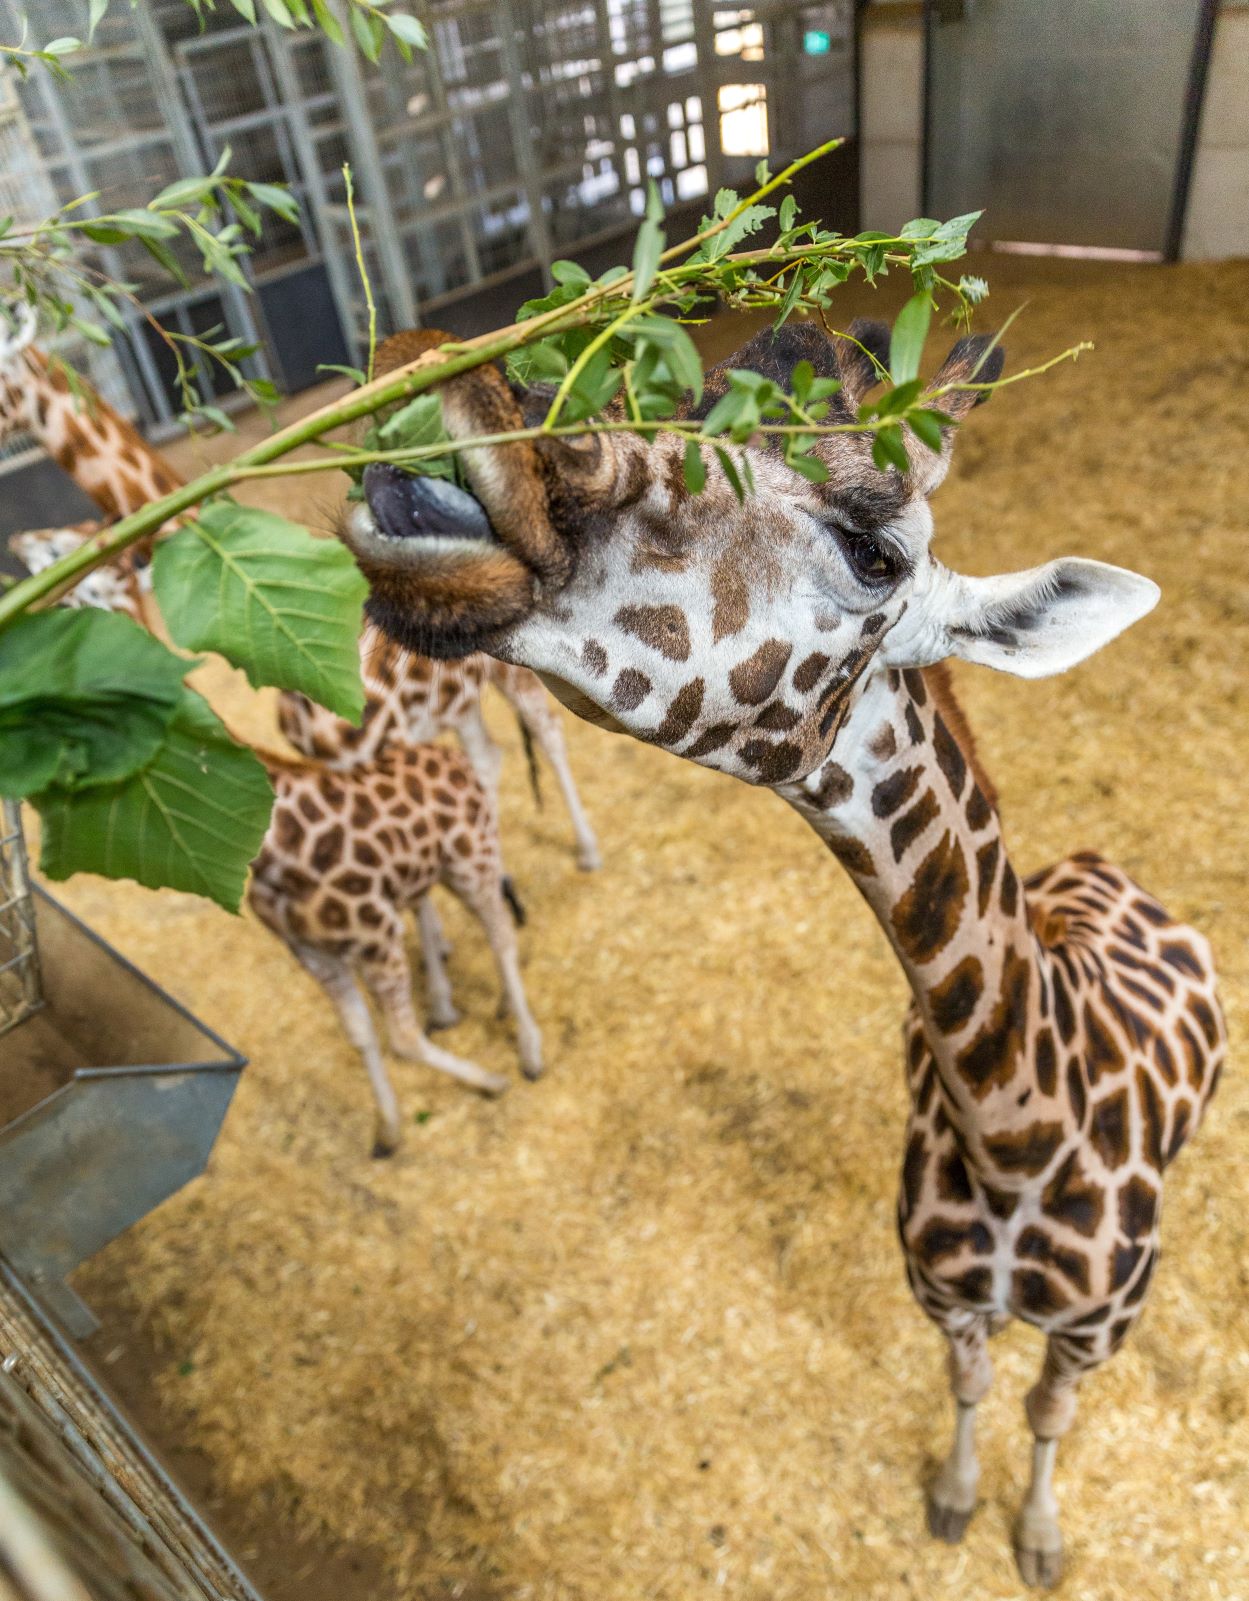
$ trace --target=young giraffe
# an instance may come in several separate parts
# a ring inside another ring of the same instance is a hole
[[[574,829],[578,866],[589,872],[601,866],[599,847],[575,785],[557,711],[533,673],[479,656],[463,663],[434,663],[397,648],[368,629],[361,638],[361,660],[366,692],[364,719],[358,728],[298,694],[284,693],[279,699],[279,723],[284,736],[304,756],[340,768],[372,760],[393,739],[413,746],[428,743],[444,730],[455,733],[493,799],[496,814],[501,754],[485,726],[481,705],[482,686],[489,682],[511,704],[524,732],[552,766]],[[36,325],[30,315],[21,315],[14,329],[6,331],[0,318],[0,439],[14,432],[28,431],[101,508],[107,522],[117,519],[182,486],[180,475],[103,398],[81,385],[90,398],[82,404],[70,389],[64,373],[31,344]],[[116,581],[144,593],[142,572],[150,558],[152,541],[142,541],[113,566]],[[379,372],[404,363],[426,346],[420,333],[394,336],[378,347]],[[41,532],[31,552],[46,565],[55,546]],[[87,538],[96,529],[78,524],[71,532]],[[108,583],[96,573],[87,585]]]
[[[395,745],[343,772],[314,761],[289,759],[253,746],[273,782],[275,800],[268,830],[252,869],[246,898],[254,911],[326,991],[351,1042],[362,1055],[377,1107],[373,1156],[391,1155],[401,1140],[401,1116],[357,974],[377,1000],[394,1054],[430,1066],[490,1095],[503,1094],[509,1081],[431,1043],[415,1015],[403,917],[411,909],[418,915],[424,951],[429,1027],[446,1027],[458,1021],[428,892],[441,883],[480,920],[496,961],[507,1005],[515,1018],[523,1072],[532,1080],[543,1073],[542,1038],[528,1006],[506,900],[515,901],[504,878],[494,800],[463,755],[442,745]],[[91,572],[60,603],[119,611],[148,626],[138,575],[106,566]],[[35,572],[76,547],[97,525],[12,536],[9,545]]]
[[[1019,1568],[1027,1583],[1056,1583],[1063,1551],[1052,1482],[1056,1443],[1073,1421],[1077,1381],[1116,1350],[1141,1312],[1158,1253],[1162,1172],[1195,1128],[1216,1083],[1226,1044],[1208,944],[1114,866],[1082,852],[1021,884],[1006,856],[995,802],[939,663],[956,656],[1032,678],[1072,667],[1153,608],[1159,591],[1149,579],[1100,563],[1069,558],[1005,577],[963,578],[934,558],[928,498],[947,472],[951,429],[939,454],[910,443],[911,471],[876,471],[863,436],[829,436],[817,447],[831,477],[813,487],[768,449],[751,449],[757,492],[740,504],[720,474],[695,498],[684,489],[682,439],[611,434],[474,453],[467,468],[475,496],[457,500],[386,468],[369,469],[368,505],[354,510],[342,531],[373,585],[372,614],[381,626],[422,649],[483,649],[533,667],[564,703],[597,723],[778,792],[808,820],[857,884],[893,946],[915,997],[906,1032],[911,1109],[898,1212],[908,1275],[919,1304],[947,1337],[957,1418],[954,1447],[929,1492],[930,1527],[941,1538],[958,1540],[975,1503],[974,1412],[991,1379],[986,1337],[1015,1316],[1046,1333],[1045,1365],[1026,1403],[1034,1440],[1031,1482],[1014,1531]],[[848,422],[876,379],[865,350],[887,351],[887,329],[864,323],[835,344],[807,325],[759,337],[731,360],[784,381],[800,358],[842,383],[837,414]],[[443,413],[459,437],[522,425],[499,375],[484,370],[448,385]],[[955,385],[1000,372],[1001,354],[971,338],[958,343],[935,382]],[[958,420],[978,396],[964,387],[940,402]],[[726,382],[711,374],[705,408]]]

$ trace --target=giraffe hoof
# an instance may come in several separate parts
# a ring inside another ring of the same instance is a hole
[[[462,1021],[462,1015],[454,1006],[450,1006],[445,1009],[431,1012],[427,1019],[427,1029],[430,1033],[454,1027]]]
[[[584,872],[594,872],[602,868],[602,857],[597,847],[587,847],[578,850],[576,861],[578,869]]]
[[[926,1499],[928,1529],[931,1536],[951,1545],[961,1542],[975,1508],[961,1510],[937,1501],[930,1492]]]
[[[380,1134],[375,1137],[374,1144],[370,1154],[371,1159],[378,1160],[388,1158],[393,1155],[398,1147],[399,1141],[398,1136],[384,1136]]]
[[[1063,1570],[1063,1550],[1042,1550],[1016,1545],[1016,1560],[1021,1577],[1027,1586],[1042,1588],[1054,1588],[1061,1581]]]

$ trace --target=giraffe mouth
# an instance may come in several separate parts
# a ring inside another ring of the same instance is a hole
[[[499,543],[485,510],[475,498],[447,480],[409,475],[391,464],[375,463],[366,468],[362,482],[375,536],[386,542],[407,547],[407,554],[417,555],[422,544],[434,548],[467,543],[493,545]]]

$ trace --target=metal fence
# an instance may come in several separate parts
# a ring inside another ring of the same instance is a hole
[[[19,806],[14,802],[4,799],[0,804],[0,1036],[39,1009],[42,995],[31,888]]]
[[[358,356],[367,323],[350,237],[343,166],[352,166],[366,262],[385,327],[415,326],[466,296],[526,270],[549,280],[551,262],[632,233],[653,179],[669,207],[698,202],[723,184],[744,182],[762,156],[778,161],[854,126],[854,0],[736,6],[709,0],[434,0],[423,9],[431,47],[406,64],[389,44],[377,66],[313,32],[247,27],[229,5],[196,17],[184,0],[142,0],[108,9],[91,49],[74,58],[74,83],[60,88],[39,72],[17,87],[10,130],[0,114],[0,137],[15,156],[0,179],[0,202],[20,215],[38,214],[92,190],[108,208],[141,204],[165,183],[210,167],[228,144],[240,176],[290,184],[303,202],[298,225],[269,217],[248,269],[255,295],[202,278],[191,252],[183,260],[192,288],[175,289],[138,244],[102,252],[105,268],[135,283],[142,305],[185,333],[220,324],[263,345],[256,369],[292,391],[314,380],[317,361]],[[137,307],[118,350],[135,409],[146,421],[170,423],[174,414],[166,355]],[[82,34],[85,0],[38,0],[39,32]],[[0,24],[11,30],[30,0],[0,0]]]

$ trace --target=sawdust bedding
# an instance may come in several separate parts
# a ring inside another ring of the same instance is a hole
[[[277,1549],[287,1527],[361,1556],[383,1577],[362,1595],[668,1600],[1018,1596],[1008,1534],[1029,1459],[1022,1398],[1039,1362],[1039,1339],[1018,1327],[996,1342],[997,1383],[982,1410],[983,1504],[957,1551],[930,1542],[920,1491],[951,1429],[941,1343],[907,1294],[892,1223],[904,1104],[898,1039],[905,987],[876,926],[814,838],[777,800],[579,724],[567,727],[574,765],[608,864],[598,877],[578,875],[559,805],[534,810],[513,731],[496,706],[491,717],[507,748],[504,845],[531,912],[524,938],[527,986],[548,1043],[549,1076],[490,1104],[411,1064],[394,1067],[409,1124],[403,1151],[387,1164],[368,1161],[371,1109],[361,1068],[319,991],[263,929],[188,898],[80,878],[60,891],[66,902],[251,1058],[208,1174],[78,1274],[78,1289],[108,1313],[108,1334],[141,1350],[165,1435],[194,1439],[220,1494],[269,1511]],[[1009,339],[1013,366],[1092,336],[1097,354],[996,398],[967,428],[936,510],[942,556],[970,571],[1005,570],[1071,551],[1139,567],[1162,582],[1164,604],[1124,640],[1066,678],[1031,685],[968,669],[958,679],[1023,869],[1095,844],[1212,936],[1234,1043],[1229,1073],[1202,1134],[1168,1178],[1164,1262],[1142,1328],[1084,1389],[1077,1425],[1060,1450],[1058,1484],[1070,1557],[1064,1593],[1090,1601],[1229,1601],[1249,1594],[1249,1368],[1246,1221],[1249,1090],[1239,1064],[1249,993],[1249,897],[1244,846],[1249,449],[1249,264],[1122,269],[1007,262],[991,271],[1001,312],[1031,300]],[[448,1041],[496,1070],[516,1074],[483,941],[449,902],[453,981],[466,1019]],[[272,737],[272,707],[218,668],[210,687],[235,722]],[[325,509],[333,491],[266,487],[269,504]]]

